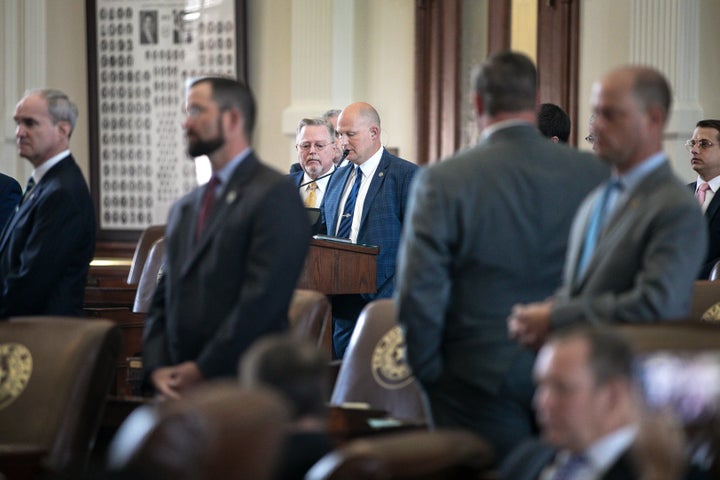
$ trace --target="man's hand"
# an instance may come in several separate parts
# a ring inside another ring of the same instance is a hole
[[[169,367],[162,367],[154,370],[151,377],[154,385],[160,396],[172,399],[177,399],[181,397],[183,392],[205,379],[195,362],[185,362],[178,365]]]
[[[507,318],[509,335],[523,345],[532,348],[539,349],[545,341],[550,329],[550,315],[553,305],[553,301],[546,301],[537,303],[525,304],[517,304],[513,307],[511,315]]]

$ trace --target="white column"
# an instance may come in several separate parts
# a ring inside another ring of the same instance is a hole
[[[689,168],[688,155],[682,144],[692,133],[695,123],[703,117],[703,110],[699,102],[699,57],[699,34],[700,12],[698,0],[632,0],[630,46],[630,59],[632,63],[644,64],[659,68],[667,77],[673,90],[674,98],[671,115],[665,134],[665,150],[669,155],[679,175],[689,181],[695,178],[696,174]]]
[[[291,63],[291,102],[283,112],[282,129],[285,135],[294,139],[296,126],[301,118],[311,116],[320,116],[327,110],[333,108],[341,108],[348,103],[351,97],[353,73],[354,21],[355,0],[292,0]]]

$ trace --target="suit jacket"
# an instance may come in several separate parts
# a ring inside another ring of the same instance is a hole
[[[628,201],[612,214],[600,234],[595,251],[582,277],[575,279],[575,273],[588,222],[598,195],[602,193],[604,184],[590,194],[579,210],[572,227],[564,275],[564,282],[557,294],[551,317],[553,327],[584,321],[648,322],[663,319],[679,319],[688,314],[693,285],[705,256],[707,240],[707,227],[696,200],[688,192],[687,188],[675,177],[669,164],[665,163],[645,177],[636,187]]]
[[[521,445],[504,461],[498,472],[498,480],[537,480],[545,467],[553,462],[557,453],[557,449],[537,440],[532,440]],[[635,480],[641,477],[631,457],[630,451],[625,451],[616,461],[602,476],[600,480]]]
[[[304,172],[301,168],[301,170],[292,172],[287,175],[291,180],[293,184],[299,187],[302,183],[302,181],[304,176]]]
[[[93,256],[95,244],[95,220],[93,204],[84,176],[70,154],[49,170],[35,186],[25,201],[8,223],[0,239],[0,317],[26,315],[58,315],[81,316],[88,268]]]
[[[199,240],[195,241],[195,229],[204,188],[198,188],[175,203],[169,214],[166,231],[164,274],[160,280],[149,311],[144,332],[143,359],[147,374],[157,367],[195,361],[206,378],[236,375],[238,358],[259,336],[287,329],[287,308],[302,268],[310,237],[309,224],[296,188],[283,175],[264,165],[252,153],[238,165],[216,201]]]
[[[487,392],[496,393],[515,356],[529,354],[508,338],[506,320],[514,303],[540,301],[551,295],[560,284],[569,230],[574,213],[587,193],[608,175],[608,169],[590,154],[548,141],[530,123],[498,130],[473,148],[461,152],[416,176],[399,257],[399,274],[397,295],[399,320],[405,327],[408,359],[415,374],[426,386],[446,376]],[[467,405],[467,414],[472,416],[475,406]]]
[[[716,194],[712,198],[704,215],[708,228],[708,247],[706,256],[698,278],[701,279],[708,279],[711,271],[716,262],[720,261],[720,194]],[[696,182],[692,182],[688,186],[693,194],[697,186]]]
[[[13,214],[22,197],[22,190],[20,185],[15,179],[4,174],[0,173],[0,233],[7,221]]]
[[[403,224],[411,181],[418,169],[417,165],[395,156],[384,150],[378,166],[372,179],[363,206],[361,221],[357,240],[358,244],[374,245],[379,247],[377,262],[377,293],[361,295],[367,301],[392,296],[395,285],[395,272],[397,251]],[[338,210],[345,185],[355,165],[351,163],[338,169],[328,183],[321,210],[321,220],[326,227],[327,235],[336,235]]]

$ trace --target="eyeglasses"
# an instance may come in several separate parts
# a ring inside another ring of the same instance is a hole
[[[298,148],[305,152],[309,151],[312,147],[314,145],[316,151],[321,151],[331,144],[329,143],[325,144],[317,143],[303,143],[298,145]]]
[[[592,135],[589,135],[584,138],[584,140],[587,142],[592,145],[593,144],[595,143],[596,139],[596,137]]]
[[[696,145],[702,150],[706,149],[714,145],[711,141],[705,139],[697,140],[687,140],[684,144],[685,148],[690,152]]]

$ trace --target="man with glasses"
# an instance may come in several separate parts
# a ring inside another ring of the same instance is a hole
[[[707,119],[697,122],[692,138],[685,143],[686,148],[691,154],[691,168],[698,173],[697,181],[689,184],[703,211],[708,227],[708,250],[706,258],[698,278],[707,280],[714,265],[720,258],[720,196],[714,195],[720,187],[720,120]]]
[[[611,166],[612,176],[589,195],[578,210],[571,231],[564,272],[563,284],[552,299],[542,302],[515,306],[508,320],[509,334],[525,345],[536,347],[541,346],[550,331],[579,323],[625,322],[630,323],[677,319],[687,316],[694,282],[706,253],[707,229],[698,205],[675,175],[662,149],[663,131],[670,112],[671,94],[667,81],[661,73],[651,68],[627,66],[613,71],[594,84],[591,96],[596,153]]]
[[[336,358],[342,358],[360,312],[367,303],[378,298],[390,298],[394,292],[396,259],[411,180],[417,170],[416,165],[389,153],[383,146],[380,139],[380,118],[377,110],[367,103],[357,102],[346,107],[339,116],[337,129],[342,150],[348,152],[349,164],[338,169],[329,183],[321,211],[321,217],[328,235],[347,238],[356,243],[378,246],[376,283],[378,292],[371,294],[358,294],[338,295],[331,297],[333,316],[333,343]]]
[[[302,168],[299,172],[289,174],[293,181],[300,189],[300,193],[306,208],[319,208],[323,198],[329,180],[335,167],[334,160],[338,149],[335,139],[335,130],[329,123],[322,119],[304,118],[299,123],[297,128],[296,147],[298,154],[298,161]]]

